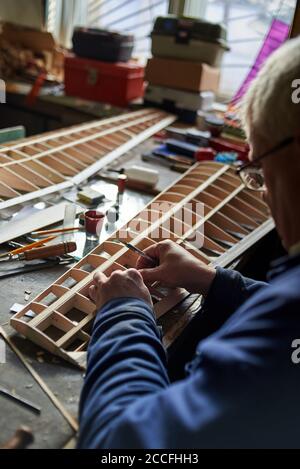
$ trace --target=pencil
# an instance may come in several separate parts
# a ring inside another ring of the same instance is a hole
[[[41,246],[51,241],[56,238],[56,236],[53,236],[49,237],[39,241],[33,243],[22,247],[1,255],[0,258],[2,257],[11,256],[23,253],[34,248],[40,247]]]

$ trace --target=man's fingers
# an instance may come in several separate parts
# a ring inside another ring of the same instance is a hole
[[[138,281],[142,281],[143,279],[141,274],[138,270],[131,268],[132,269],[128,269],[126,273],[127,273],[127,275],[131,277],[133,280]]]
[[[161,268],[159,267],[155,267],[157,268],[147,269],[143,269],[139,271],[142,276],[145,283],[147,284],[151,284],[157,281],[161,281]]]
[[[158,259],[159,257],[159,243],[156,243],[146,248],[143,252],[153,258]]]
[[[136,264],[136,268],[138,271],[142,269],[146,269],[151,268],[151,262],[152,261],[148,260],[142,256],[140,256],[137,260]]]
[[[153,244],[155,245],[150,246],[143,251],[146,255],[153,259],[153,261],[142,256],[139,257],[137,261],[136,266],[137,270],[144,269],[148,269],[154,266],[155,262],[157,265],[159,262],[160,255],[159,250],[159,245],[157,244]]]
[[[104,273],[100,272],[98,272],[94,275],[93,279],[95,283],[96,284],[101,285],[107,281],[107,277]]]

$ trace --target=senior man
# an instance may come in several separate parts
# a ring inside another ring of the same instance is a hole
[[[292,82],[300,77],[300,38],[287,43],[272,55],[247,93],[243,107],[243,118],[251,148],[250,161],[239,173],[243,180],[251,189],[263,190],[284,246],[290,255],[274,264],[268,284],[245,278],[238,273],[220,268],[215,269],[205,266],[177,245],[167,241],[147,249],[147,254],[157,259],[159,265],[153,268],[143,259],[138,260],[137,270],[113,273],[109,279],[103,274],[97,274],[90,293],[99,310],[94,327],[88,357],[88,367],[81,399],[79,448],[198,448],[225,447],[300,447],[300,406],[299,401],[300,367],[291,358],[293,351],[292,344],[300,335],[300,105],[292,102]],[[166,364],[166,356],[153,313],[151,298],[146,285],[157,280],[168,286],[184,287],[191,292],[199,292],[205,296],[204,314],[213,320],[221,317],[224,324],[215,334],[198,343],[193,361],[186,366],[186,378],[170,385]]]

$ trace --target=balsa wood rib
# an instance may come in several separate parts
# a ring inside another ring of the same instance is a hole
[[[116,117],[95,122],[81,125],[43,135],[25,139],[20,142],[0,147],[0,210],[78,185],[99,171],[103,167],[170,124],[176,120],[174,116],[157,110],[147,109],[141,111],[133,112]]]
[[[125,239],[142,250],[164,239],[172,239],[183,247],[204,263],[226,267],[230,264],[273,228],[274,224],[269,215],[267,207],[258,194],[249,191],[241,184],[232,167],[212,162],[205,162],[196,164],[167,189],[159,195],[123,228],[113,235],[110,239],[99,246],[11,319],[11,325],[23,335],[47,350],[81,367],[85,367],[86,351],[90,337],[90,333],[96,310],[94,303],[88,298],[88,291],[96,271],[100,271],[109,275],[115,270],[136,267],[136,254],[114,240]],[[155,284],[150,289],[153,299],[155,312],[158,318],[163,316],[187,297],[190,293],[181,289],[174,290]],[[194,235],[202,233],[202,242],[201,246]],[[188,214],[188,222],[182,220],[182,210]],[[34,313],[35,317],[30,319],[26,315],[29,311]],[[202,214],[198,209],[200,201],[203,207]]]

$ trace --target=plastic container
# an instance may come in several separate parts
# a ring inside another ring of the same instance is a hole
[[[149,85],[146,90],[145,95],[145,100],[154,104],[162,106],[167,105],[173,106],[174,109],[183,109],[187,110],[196,111],[200,110],[207,111],[211,110],[214,102],[215,97],[214,93],[209,91],[201,92],[188,92],[175,89],[155,86]]]
[[[219,67],[221,63],[224,52],[229,50],[227,42],[227,32],[225,27],[221,24],[216,24],[192,18],[184,17],[180,18],[170,15],[165,17],[157,17],[152,34],[152,54],[156,57],[174,58],[184,60],[203,62],[215,67]]]
[[[197,118],[198,112],[201,109],[207,111],[210,109],[214,99],[214,93],[211,92],[193,93],[167,88],[153,86],[149,85],[146,90],[144,100],[145,104],[151,106],[158,107],[174,114],[178,115],[179,119],[185,123],[194,124]]]
[[[80,58],[73,56],[68,56],[65,60],[65,91],[67,95],[74,96],[89,100],[103,102],[122,107],[125,107],[133,100],[144,96],[144,67],[140,66],[133,62],[112,64],[110,63]]]
[[[132,167],[125,169],[125,173],[130,181],[134,181],[143,184],[153,187],[158,183],[159,179],[159,174],[157,170],[151,169],[145,167],[137,166],[132,166]]]
[[[76,27],[74,31],[72,40],[73,44],[73,50],[76,55],[80,57],[100,60],[110,62],[126,62],[131,59],[134,46],[134,35],[123,35],[112,31],[97,29]]]

